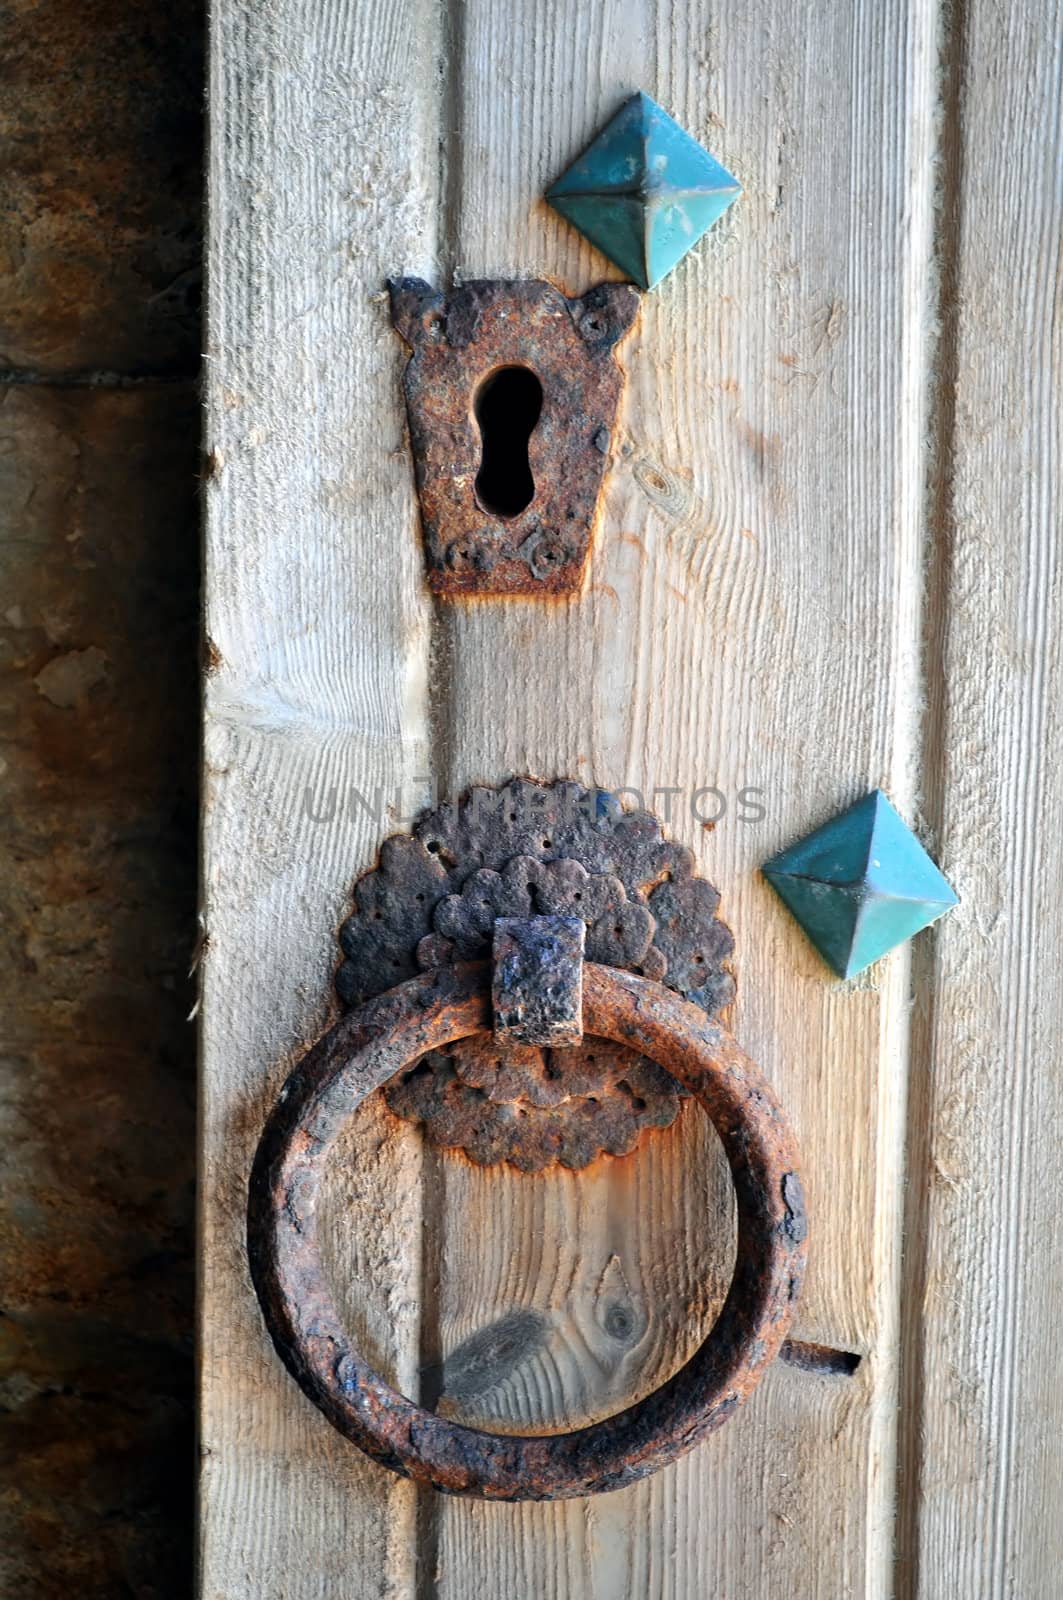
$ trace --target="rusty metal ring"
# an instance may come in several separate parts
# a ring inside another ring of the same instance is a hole
[[[370,1093],[426,1051],[492,1028],[489,966],[456,967],[412,978],[344,1017],[314,1046],[287,1080],[262,1136],[251,1176],[248,1233],[251,1273],[273,1343],[294,1378],[334,1427],[382,1465],[445,1492],[511,1501],[574,1497],[621,1487],[672,1461],[729,1418],[754,1388],[777,1354],[790,1322],[804,1267],[806,1227],[796,1148],[784,1115],[759,1071],[718,1023],[659,983],[589,962],[583,971],[586,1031],[621,1042],[663,1064],[693,1092],[714,1124],[729,1162],[737,1201],[738,1237],[734,1277],[719,1317],[702,1345],[675,1375],[643,1400],[594,1425],[548,1436],[499,1435],[452,1424],[421,1408],[389,1387],[350,1344],[329,1291],[315,1239],[315,1204],[327,1155],[345,1123]]]

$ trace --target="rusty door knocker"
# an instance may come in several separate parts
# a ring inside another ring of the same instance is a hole
[[[379,866],[356,885],[354,910],[340,932],[345,957],[336,982],[349,1011],[302,1059],[287,1080],[262,1134],[250,1183],[248,1238],[252,1276],[273,1343],[294,1378],[335,1428],[383,1465],[445,1492],[505,1500],[563,1498],[618,1488],[672,1461],[733,1415],[776,1357],[790,1324],[804,1269],[807,1233],[797,1151],[784,1115],[764,1079],[715,1014],[732,998],[730,933],[716,914],[718,895],[648,813],[624,813],[614,797],[563,782],[549,786],[519,779],[499,790],[472,790],[459,806],[443,806],[382,847]],[[327,1285],[315,1235],[316,1198],[328,1154],[346,1122],[378,1086],[396,1113],[423,1121],[428,1137],[486,1164],[500,1159],[532,1172],[556,1162],[579,1168],[599,1154],[625,1154],[648,1130],[672,1121],[685,1094],[698,1100],[718,1132],[731,1170],[738,1212],[737,1256],[731,1286],[714,1327],[684,1367],[646,1399],[595,1425],[546,1436],[499,1435],[447,1422],[391,1389],[351,1344]]]

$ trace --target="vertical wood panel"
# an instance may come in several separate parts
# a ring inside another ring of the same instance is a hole
[[[1063,369],[1059,308],[1063,173],[1063,16],[1057,3],[1007,8],[973,0],[958,10],[950,57],[944,144],[938,468],[931,507],[935,544],[928,627],[930,681],[926,813],[963,904],[925,955],[922,990],[932,997],[917,1019],[914,1055],[905,1336],[905,1417],[898,1588],[901,1596],[1047,1597],[1059,1593],[1063,1546],[1059,1501],[1063,1472],[1063,1371],[1058,1334],[1063,1275],[1063,1247],[1055,1213],[1063,1096],[1058,1062],[1061,845],[1061,620],[1059,537],[1060,388]]]
[[[434,1581],[447,1599],[510,1591],[547,1596],[877,1594],[889,1593],[901,1153],[905,1087],[907,963],[903,953],[852,985],[835,984],[753,872],[770,851],[878,782],[905,808],[915,790],[924,358],[931,202],[933,18],[922,5],[834,6],[812,16],[766,0],[750,14],[703,4],[598,7],[477,0],[466,7],[454,117],[459,133],[450,254],[463,275],[548,273],[576,293],[610,269],[538,201],[544,187],[633,88],[646,87],[745,180],[748,193],[713,237],[645,305],[641,333],[621,347],[631,382],[588,594],[560,607],[480,604],[440,608],[436,639],[447,788],[522,771],[640,787],[763,788],[767,815],[758,827],[728,818],[709,834],[679,804],[671,826],[718,885],[739,940],[738,1034],[779,1088],[804,1142],[815,1234],[800,1333],[866,1357],[853,1381],[776,1370],[743,1415],[689,1458],[645,1484],[575,1507],[434,1505]],[[478,1174],[444,1157],[439,1339],[443,1353],[517,1309],[538,1311],[546,1329],[492,1389],[449,1407],[512,1427],[602,1413],[661,1379],[711,1319],[711,1286],[726,1263],[730,1219],[703,1126],[689,1113],[673,1136],[577,1178]],[[624,1284],[640,1339],[610,1355],[594,1319],[605,1270]]]
[[[408,1595],[415,1568],[415,1491],[352,1451],[299,1394],[269,1348],[248,1278],[244,1246],[245,1183],[256,1137],[291,1057],[327,1023],[335,936],[353,877],[370,865],[388,820],[349,803],[350,791],[393,797],[425,765],[427,625],[397,382],[399,359],[382,288],[389,271],[432,269],[438,210],[438,13],[426,2],[326,5],[290,0],[251,5],[232,0],[216,9],[211,66],[211,209],[207,376],[206,621],[211,664],[206,705],[202,1082],[202,1594],[213,1600]],[[358,1143],[339,1160],[328,1206],[334,1270],[358,1336],[407,1391],[417,1388],[420,1286],[419,1141],[373,1106],[358,1123]]]

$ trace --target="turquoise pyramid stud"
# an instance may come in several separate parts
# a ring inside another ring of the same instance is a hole
[[[579,158],[547,192],[546,200],[643,289],[654,288],[742,192],[738,181],[649,97],[640,91],[625,104]]]
[[[878,789],[768,862],[760,869],[827,962],[842,978],[851,978],[958,904],[959,898],[882,791]]]

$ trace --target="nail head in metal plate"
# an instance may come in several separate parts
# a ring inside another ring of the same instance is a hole
[[[494,922],[492,995],[495,1036],[500,1042],[549,1048],[572,1046],[582,1043],[582,977],[586,924],[582,919],[560,915],[526,918],[499,918]]]

